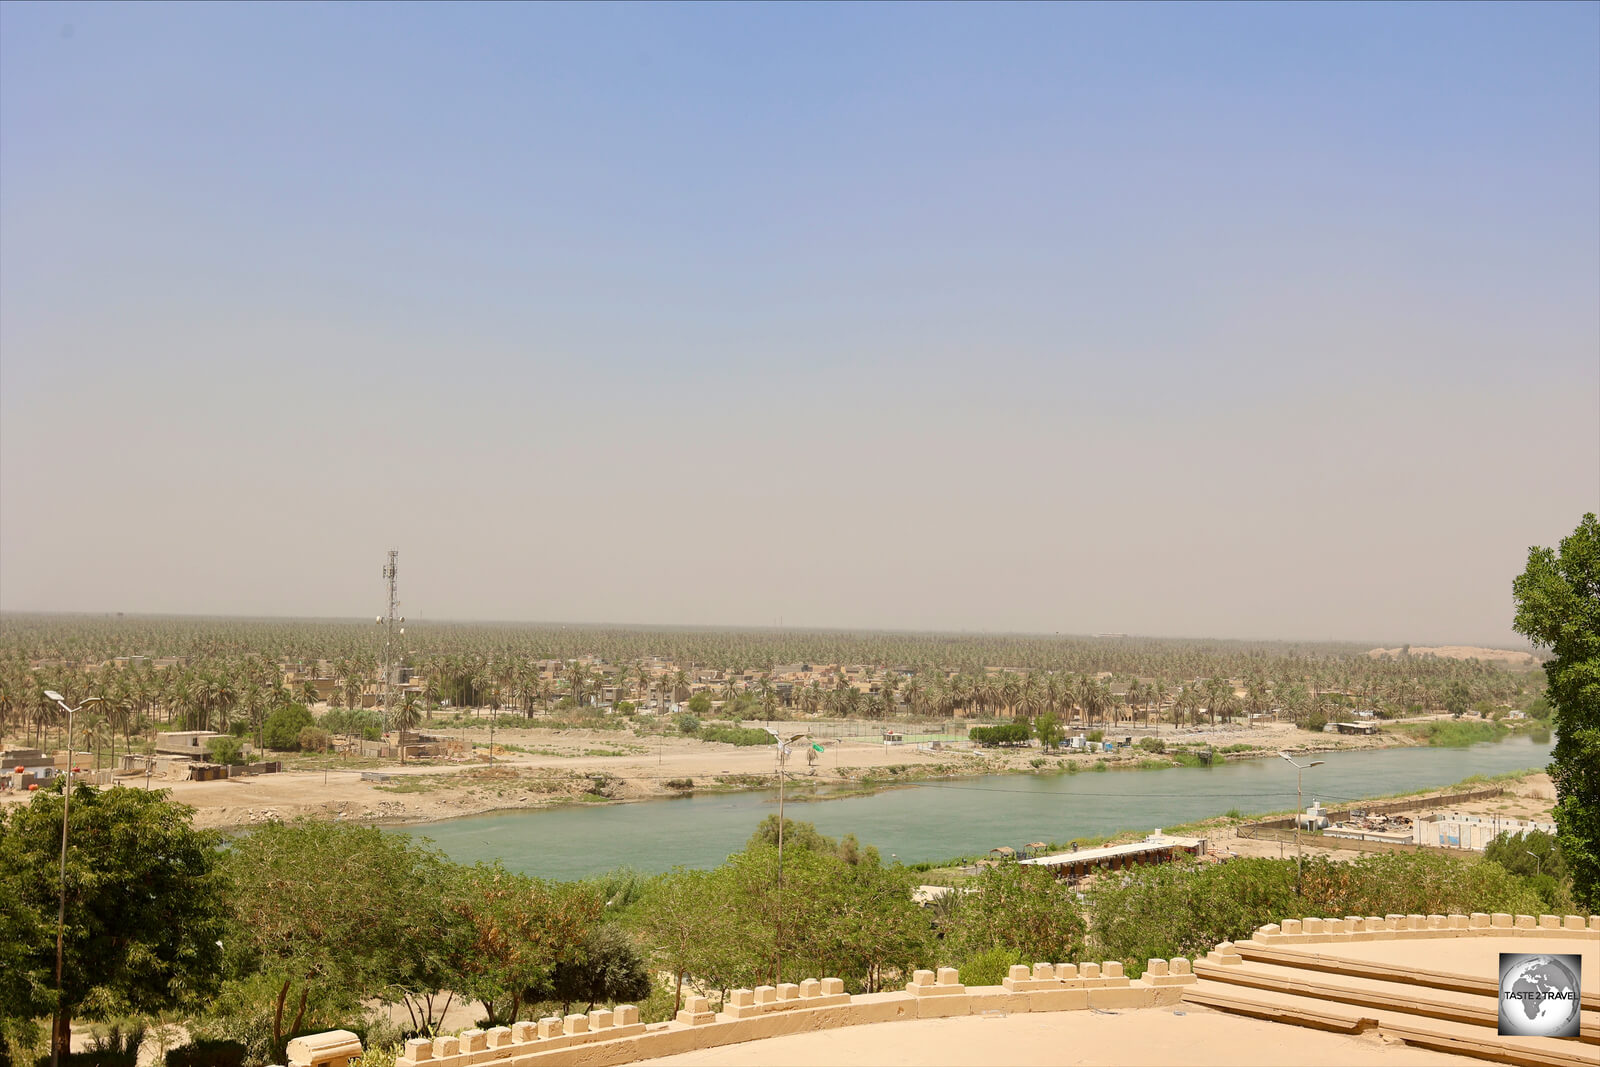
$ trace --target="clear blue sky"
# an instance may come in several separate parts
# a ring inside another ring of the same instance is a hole
[[[383,550],[399,547],[406,608],[418,616],[1351,638],[1506,641],[1511,582],[1531,544],[1553,544],[1600,502],[1600,5],[315,5],[7,5],[0,9],[0,608],[357,615],[380,609]]]

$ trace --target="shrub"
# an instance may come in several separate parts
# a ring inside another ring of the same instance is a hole
[[[966,883],[967,892],[955,895],[948,912],[949,922],[943,945],[957,960],[973,960],[991,951],[1017,956],[1015,962],[1079,959],[1085,946],[1085,922],[1078,905],[1076,891],[1044,869],[1009,863],[990,869]]]
[[[243,743],[240,739],[230,736],[224,736],[210,739],[207,743],[208,753],[212,762],[228,765],[244,764]]]
[[[275,711],[266,719],[262,733],[264,746],[272,749],[292,751],[298,749],[300,732],[304,727],[314,725],[313,717],[307,708],[300,704],[290,704]]]
[[[718,726],[701,728],[699,735],[702,741],[726,743],[737,746],[744,747],[776,744],[775,738],[764,730],[751,728]]]
[[[1028,722],[1013,722],[997,726],[987,727],[972,727],[969,731],[969,739],[977,743],[988,746],[1022,744],[1031,740],[1032,732]]]
[[[1238,859],[1209,867],[1183,863],[1137,869],[1098,883],[1090,893],[1091,926],[1095,935],[1095,959],[1138,959],[1201,955],[1219,941],[1245,938],[1259,925],[1301,915],[1449,914],[1482,911],[1536,914],[1542,905],[1536,889],[1490,861],[1419,852],[1368,854],[1349,864],[1314,856],[1305,860],[1302,894],[1295,895],[1296,867],[1294,860]]]
[[[362,709],[331,709],[322,716],[318,724],[332,734],[359,738],[370,741],[377,741],[381,735],[381,719],[377,711]]]
[[[977,986],[1001,985],[1004,979],[1008,977],[1010,966],[1030,963],[1018,950],[996,946],[978,952],[960,962],[960,978],[967,987]]]
[[[328,730],[318,726],[306,726],[301,729],[298,736],[299,747],[303,751],[326,752],[331,747],[332,735]]]
[[[1164,740],[1158,737],[1144,737],[1137,743],[1137,747],[1148,752],[1160,754],[1166,752],[1166,746]]]
[[[701,728],[701,721],[694,714],[683,713],[678,716],[677,720],[678,728],[683,734],[691,736],[698,734]]]
[[[166,1067],[242,1067],[246,1054],[245,1045],[233,1040],[197,1038],[185,1045],[169,1050],[165,1057]]]
[[[687,790],[694,788],[694,782],[692,778],[675,778],[664,781],[665,786],[670,789]]]

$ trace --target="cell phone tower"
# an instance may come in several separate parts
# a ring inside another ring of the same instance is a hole
[[[396,680],[394,662],[398,637],[402,636],[404,619],[399,613],[399,603],[397,590],[398,550],[390,549],[382,574],[388,586],[388,606],[387,617],[377,617],[374,622],[385,627],[383,662],[382,695],[383,706],[382,715],[384,730],[388,729],[393,706],[392,701],[392,688]]]

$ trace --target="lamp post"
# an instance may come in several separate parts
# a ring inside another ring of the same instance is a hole
[[[1280,751],[1279,755],[1297,769],[1297,805],[1295,817],[1295,835],[1297,855],[1296,896],[1300,896],[1303,865],[1303,854],[1301,842],[1301,820],[1303,816],[1303,791],[1302,784],[1303,770],[1322,765],[1326,761],[1316,760],[1304,765],[1298,764],[1286,753]]]
[[[63,793],[63,810],[62,841],[60,857],[60,882],[56,974],[56,983],[59,1003],[63,987],[64,930],[66,903],[66,863],[73,760],[72,722],[75,712],[100,701],[100,697],[90,697],[75,707],[68,705],[62,695],[52,690],[47,690],[44,695],[68,713],[67,735],[69,744],[65,786]],[[52,1067],[59,1067],[61,1036],[59,1032],[60,1005],[52,1024]]]
[[[784,767],[789,750],[789,745],[806,737],[804,732],[793,735],[786,739],[770,727],[765,730],[775,739],[777,746],[777,764],[779,788],[777,890],[775,914],[775,985],[781,983],[782,891],[784,814]]]
[[[1536,859],[1536,876],[1542,875],[1542,855],[1529,850],[1524,850],[1525,854],[1528,854]]]

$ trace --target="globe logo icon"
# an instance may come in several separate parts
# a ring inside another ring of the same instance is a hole
[[[1512,1036],[1575,1037],[1579,1034],[1580,1012],[1580,961],[1577,955],[1535,955],[1502,953],[1499,989],[1499,1034]]]

